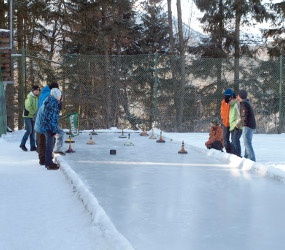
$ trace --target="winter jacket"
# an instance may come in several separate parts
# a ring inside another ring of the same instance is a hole
[[[221,142],[223,146],[223,131],[221,126],[219,125],[217,126],[212,126],[210,130],[209,137],[208,141],[205,143],[206,147],[207,147],[211,146],[213,142],[217,140]]]
[[[55,134],[59,132],[58,129],[59,109],[59,102],[53,96],[49,96],[44,102],[44,103],[41,107],[41,111],[39,117],[39,122],[41,122],[40,130],[37,132],[44,133],[48,131],[53,134]]]
[[[23,117],[32,118],[33,118],[37,111],[38,107],[38,96],[36,95],[31,91],[27,96],[26,100],[25,101],[25,108],[23,112]]]
[[[244,99],[240,102],[240,110],[241,118],[241,122],[243,126],[246,126],[252,129],[256,129],[256,122],[254,114],[253,109],[248,100]]]
[[[220,115],[222,120],[223,125],[226,127],[230,127],[229,120],[230,105],[226,103],[224,99],[223,99],[221,103],[220,111]]]
[[[47,86],[43,88],[39,97],[38,104],[38,108],[40,108],[43,103],[48,96],[50,95],[51,89],[50,90],[49,86]],[[59,104],[59,108],[61,111],[62,107],[62,103],[60,100]]]
[[[42,104],[39,108],[37,112],[36,118],[35,121],[34,130],[39,133],[43,134],[42,129],[42,121],[43,115],[42,117],[44,110],[44,104]]]
[[[230,102],[230,111],[229,115],[230,131],[234,130],[235,128],[242,129],[240,113],[240,105],[236,98]]]
[[[45,86],[42,90],[38,100],[38,108],[40,108],[44,101],[50,94],[51,90],[50,90],[49,86]]]

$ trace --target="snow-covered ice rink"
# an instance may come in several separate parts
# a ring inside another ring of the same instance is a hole
[[[159,138],[158,132],[155,139],[149,139],[151,133],[147,136],[141,136],[137,133],[131,133],[130,140],[135,146],[125,146],[124,143],[129,141],[128,138],[119,138],[121,133],[109,132],[103,132],[93,135],[94,145],[88,145],[89,133],[84,131],[80,135],[73,138],[76,142],[71,146],[76,152],[63,157],[59,155],[58,160],[64,168],[72,168],[98,201],[114,226],[130,243],[137,250],[180,249],[217,249],[221,250],[236,249],[282,249],[285,244],[284,216],[285,206],[285,188],[284,183],[238,167],[231,166],[227,157],[214,157],[185,143],[185,149],[189,154],[178,154],[181,147],[181,140],[172,139],[161,134],[166,143],[156,143]],[[110,154],[111,149],[117,150],[115,155]],[[128,136],[128,131],[123,133]],[[184,138],[185,142],[190,139]]]

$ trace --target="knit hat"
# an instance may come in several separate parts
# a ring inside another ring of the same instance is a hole
[[[218,119],[217,118],[213,118],[211,121],[211,122],[214,126],[218,126],[220,123]]]
[[[41,91],[40,90],[40,87],[37,85],[33,85],[32,87],[32,91],[37,90]]]
[[[229,95],[227,96],[233,96],[233,92],[232,89],[229,88],[225,90],[224,95],[225,96]]]
[[[246,99],[247,98],[247,94],[246,90],[242,90],[244,89],[240,90],[238,94],[241,99]]]
[[[59,88],[59,84],[56,82],[54,82],[50,84],[49,87],[51,89],[55,88]]]
[[[50,91],[51,96],[52,96],[57,99],[59,97],[61,97],[62,93],[61,92],[58,88],[55,88],[51,89],[51,93]]]

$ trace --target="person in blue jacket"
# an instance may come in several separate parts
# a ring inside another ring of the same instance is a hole
[[[39,116],[36,118],[39,119],[40,125],[38,133],[39,132],[45,135],[46,144],[45,157],[45,167],[49,170],[55,170],[59,169],[59,166],[55,163],[53,161],[53,155],[52,155],[54,144],[54,137],[59,131],[58,120],[59,122],[59,111],[60,113],[59,104],[62,95],[60,90],[56,88],[52,88],[54,89],[51,89],[50,94],[44,101],[39,111]]]
[[[39,164],[44,166],[45,162],[45,158],[46,144],[45,135],[39,132],[40,128],[40,118],[36,119],[35,126],[36,133],[37,139],[38,148]],[[38,107],[40,112],[40,109],[42,114],[43,108],[41,110],[43,103],[48,96],[49,96],[52,89],[55,88],[59,89],[59,86],[57,82],[54,82],[50,84],[50,85],[43,88],[39,97],[38,102]],[[62,155],[65,155],[65,153],[61,151],[61,149],[63,145],[63,138],[65,133],[59,126],[58,133],[55,137],[54,153],[58,153]],[[61,111],[61,102],[59,102],[59,108]],[[38,111],[37,118],[41,115]]]

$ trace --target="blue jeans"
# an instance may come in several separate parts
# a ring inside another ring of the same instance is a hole
[[[30,118],[24,117],[25,127],[26,131],[21,141],[21,144],[19,145],[25,145],[29,137],[30,137],[30,147],[36,147],[35,140],[34,122],[33,118]]]
[[[229,127],[225,127],[224,125],[222,126],[223,132],[223,138],[224,146],[226,150],[227,153],[231,153],[231,147],[230,138],[230,134]]]
[[[58,125],[58,129],[59,133],[57,133],[55,137],[56,141],[55,142],[54,149],[55,153],[57,151],[62,151],[61,149],[63,145],[63,137],[65,133],[62,129],[62,127],[61,129]]]
[[[231,131],[231,137],[233,145],[232,152],[234,154],[240,157],[241,157],[241,151],[240,138],[242,134],[242,130],[237,128],[235,128],[235,129]]]
[[[51,166],[49,165],[53,164],[52,157],[53,148],[54,144],[54,138],[50,131],[48,131],[45,133],[46,143],[45,160],[45,166]]]
[[[252,140],[253,134],[255,131],[255,129],[251,129],[250,127],[244,126],[243,129],[243,136],[245,151],[244,157],[253,161],[256,161],[255,154],[252,145]]]

